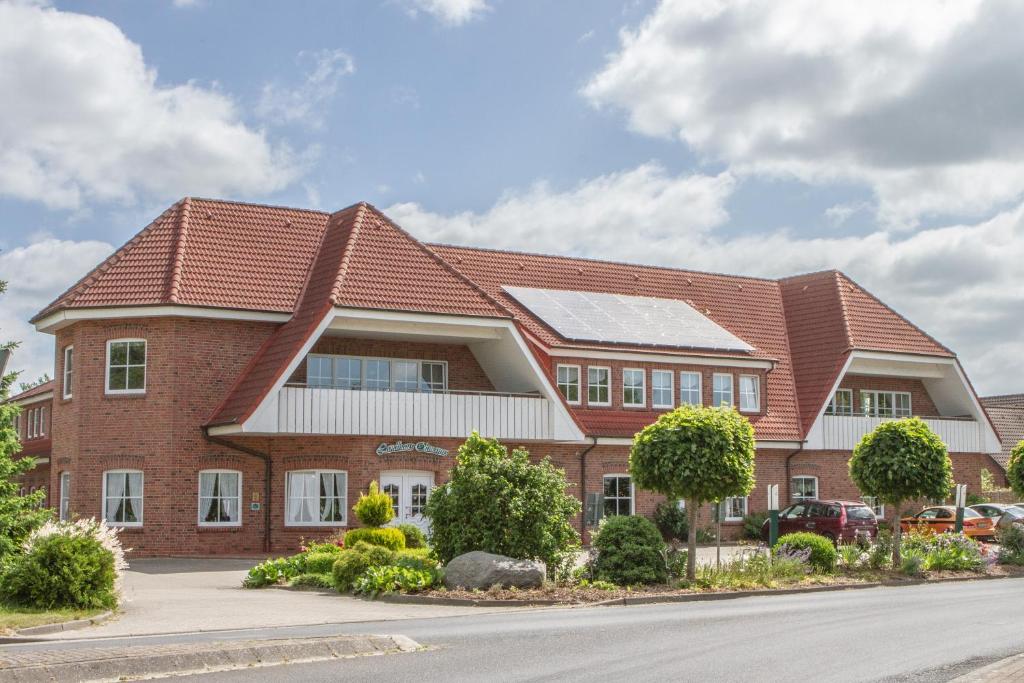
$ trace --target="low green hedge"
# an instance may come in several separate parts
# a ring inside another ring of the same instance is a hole
[[[406,548],[406,536],[400,529],[392,527],[360,527],[347,531],[344,540],[346,547],[350,548],[361,541],[372,545],[381,546],[397,551]]]
[[[781,536],[773,547],[773,552],[778,553],[783,550],[809,551],[808,562],[813,569],[825,573],[831,573],[835,568],[838,558],[838,553],[833,542],[823,536],[807,532],[797,532]]]
[[[639,516],[614,516],[603,519],[592,544],[597,553],[594,569],[595,578],[619,585],[662,583],[667,581],[666,547],[660,532],[650,520]]]
[[[305,574],[330,574],[334,565],[341,552],[316,552],[306,554],[302,562],[302,572]]]
[[[427,538],[423,531],[415,525],[408,523],[403,523],[396,526],[402,532],[405,537],[405,548],[423,548],[427,547]]]

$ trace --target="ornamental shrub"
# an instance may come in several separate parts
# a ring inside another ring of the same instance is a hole
[[[428,589],[438,582],[438,573],[433,570],[414,569],[400,566],[378,566],[371,567],[363,574],[355,580],[353,588],[356,593],[374,596],[380,593],[397,592],[415,592]]]
[[[1024,497],[1024,440],[1021,440],[1012,451],[1006,469],[1007,479],[1010,486],[1014,492],[1018,497]]]
[[[352,548],[353,551],[361,553],[366,557],[370,566],[381,566],[393,564],[397,556],[397,552],[383,546],[370,544],[365,542],[358,542]]]
[[[592,546],[597,552],[594,568],[595,578],[621,585],[663,583],[667,581],[666,546],[658,529],[650,520],[639,516],[613,516],[603,519],[592,541]]]
[[[984,564],[979,544],[965,535],[948,532],[937,534],[911,532],[906,538],[904,544],[905,550],[919,553],[923,559],[922,566],[924,570],[933,571],[945,570],[956,571],[976,571],[981,569]]]
[[[303,573],[312,574],[330,574],[334,564],[338,557],[340,552],[312,552],[305,555],[303,563]]]
[[[423,531],[416,525],[408,523],[402,523],[396,527],[402,532],[405,537],[405,548],[423,548],[427,547],[427,538]]]
[[[671,500],[657,503],[653,518],[656,526],[667,540],[686,541],[688,537],[688,518],[686,510],[680,507],[679,501]]]
[[[883,422],[870,433],[866,434],[855,448],[849,463],[850,476],[863,495],[874,497],[879,503],[891,505],[894,511],[902,508],[902,502],[915,499],[946,499],[953,485],[952,466],[945,444],[919,417]],[[892,567],[900,567],[900,516],[894,513],[892,523]]]
[[[998,531],[998,540],[1000,545],[998,559],[1001,564],[1024,565],[1024,525],[1017,524],[1013,524],[1008,527]]]
[[[332,568],[332,572],[335,588],[340,592],[346,592],[352,589],[354,581],[371,566],[365,554],[357,550],[345,550],[339,555]]]
[[[438,561],[425,553],[414,550],[406,550],[397,552],[394,561],[394,565],[408,568],[430,570],[436,569],[439,565]]]
[[[285,580],[291,579],[304,571],[303,562],[305,556],[298,555],[288,558],[281,558],[269,559],[251,568],[243,582],[243,588],[258,588],[277,584]]]
[[[75,523],[63,522],[46,524],[31,535],[25,545],[25,552],[15,556],[8,564],[0,580],[0,599],[9,603],[40,609],[71,608],[112,608],[117,606],[120,574],[125,566],[121,549],[114,532],[94,520],[81,520]]]
[[[684,499],[690,516],[688,527],[688,556],[687,579],[694,580],[696,568],[697,518],[701,503],[749,494],[754,485],[754,431],[748,420],[733,409],[685,405],[662,415],[635,436],[629,460],[629,469],[632,481],[637,487],[663,493],[668,499]]]
[[[811,567],[817,571],[824,573],[831,573],[835,568],[838,557],[836,548],[832,541],[822,536],[806,532],[798,532],[782,535],[773,547],[773,552],[777,554],[785,554],[786,551],[793,550],[809,551],[808,561]]]
[[[510,453],[498,440],[484,438],[474,432],[460,448],[448,483],[434,490],[427,503],[425,514],[432,522],[431,545],[442,563],[466,552],[477,550],[523,559],[541,560],[547,564],[549,574],[554,575],[578,547],[579,537],[571,522],[581,509],[580,501],[568,493],[564,471],[554,467],[548,458],[537,464],[530,464],[528,451],[516,449]]]
[[[306,587],[322,589],[334,589],[334,583],[330,571],[327,573],[310,573],[300,574],[289,581],[289,586],[294,587]]]
[[[761,531],[769,515],[765,512],[755,512],[744,516],[743,520],[742,537],[748,540],[761,540]]]
[[[376,481],[371,481],[368,493],[361,493],[359,499],[352,508],[358,520],[366,527],[382,527],[390,521],[394,515],[391,497],[387,494],[380,491]]]
[[[349,530],[345,536],[345,543],[347,547],[351,547],[361,542],[384,547],[393,550],[400,550],[405,548],[405,536],[399,529],[392,527],[377,528],[373,527],[362,527]]]

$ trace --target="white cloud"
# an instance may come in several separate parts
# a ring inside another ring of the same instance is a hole
[[[264,132],[246,126],[230,97],[216,89],[193,84],[158,85],[156,71],[145,63],[141,48],[126,37],[116,25],[104,19],[37,6],[0,2],[0,93],[4,93],[0,126],[0,194],[43,203],[51,207],[76,208],[86,199],[132,201],[141,196],[163,199],[189,194],[249,196],[274,191],[288,185],[302,173],[302,162],[284,145],[271,143]]]
[[[1019,200],[1024,192],[1024,119],[1019,114],[1024,103],[1020,82],[1024,48],[1018,29],[1024,20],[1024,4],[1007,0],[934,0],[904,3],[875,0],[823,3],[812,0],[665,0],[636,29],[622,31],[620,49],[581,91],[594,105],[625,109],[632,129],[651,136],[677,137],[706,159],[726,162],[734,172],[794,176],[810,183],[854,182],[869,185],[877,195],[879,217],[890,226],[913,225],[923,215],[976,214]]]
[[[990,393],[1020,391],[1019,378],[1024,376],[1024,340],[1019,332],[1024,299],[1017,274],[1024,259],[1024,204],[983,222],[923,230],[913,234],[878,231],[864,237],[802,238],[783,230],[759,235],[725,236],[718,229],[727,219],[726,204],[737,182],[730,174],[673,176],[651,162],[634,169],[591,179],[563,191],[541,182],[525,191],[508,192],[486,211],[439,214],[412,203],[394,204],[384,212],[422,240],[592,257],[720,272],[776,277],[829,268],[839,268],[950,347],[963,358],[979,390]]]
[[[410,16],[416,17],[420,12],[427,13],[442,23],[451,26],[459,26],[479,17],[490,8],[485,0],[404,0],[404,4]]]
[[[298,62],[309,65],[300,84],[292,88],[276,83],[268,83],[264,85],[257,113],[261,116],[277,123],[304,123],[318,129],[323,123],[323,106],[336,94],[341,78],[355,72],[355,65],[351,56],[340,50],[322,50],[313,52],[299,52]]]
[[[8,291],[0,297],[0,341],[18,341],[21,345],[15,350],[9,369],[22,371],[19,381],[33,381],[45,373],[53,376],[54,350],[52,335],[38,333],[27,321],[112,252],[114,246],[100,241],[73,241],[44,238],[22,247],[0,252],[0,278],[8,282]]]

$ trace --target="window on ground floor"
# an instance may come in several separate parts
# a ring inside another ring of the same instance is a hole
[[[795,476],[791,478],[791,497],[792,501],[796,502],[808,500],[813,500],[818,498],[818,479],[814,476]]]
[[[633,514],[634,507],[633,502],[633,489],[630,476],[622,474],[609,474],[603,476],[604,506],[604,516],[627,515]]]
[[[143,472],[136,470],[112,470],[104,473],[103,490],[103,518],[110,526],[141,527],[143,523],[143,493],[144,481]]]
[[[286,486],[286,524],[293,526],[345,526],[347,521],[347,472],[338,470],[306,470],[288,472]]]
[[[748,497],[732,497],[726,498],[725,513],[725,521],[742,521],[744,517],[748,514]]]
[[[882,520],[885,516],[885,505],[878,502],[877,498],[870,496],[861,497],[861,501],[866,505],[871,508],[877,518]]]
[[[207,470],[199,473],[199,501],[198,522],[200,526],[237,526],[241,524],[241,472],[229,470]]]
[[[59,482],[59,518],[62,522],[70,520],[70,472],[61,472]]]

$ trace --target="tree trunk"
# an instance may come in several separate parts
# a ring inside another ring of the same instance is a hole
[[[696,559],[696,545],[699,504],[696,500],[686,500],[686,505],[689,519],[688,534],[687,579],[691,581],[695,579]]]
[[[895,504],[891,506],[893,510],[892,531],[892,565],[894,570],[899,569],[901,565],[901,554],[900,549],[901,529],[899,509],[901,504]]]

